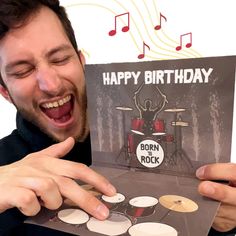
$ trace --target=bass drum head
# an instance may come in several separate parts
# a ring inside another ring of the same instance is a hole
[[[128,229],[130,230],[128,231],[130,236],[177,236],[178,234],[176,230],[172,227],[166,224],[151,222],[144,222],[146,223],[141,223],[134,225]]]
[[[70,209],[66,209],[59,211],[57,215],[60,220],[66,223],[71,224],[82,224],[86,223],[89,219],[89,218],[88,214],[83,211],[79,209],[75,209],[71,208]]]
[[[117,235],[121,235],[127,232],[127,231],[132,225],[132,224],[129,218],[124,215],[120,213],[111,212],[109,217],[106,220],[102,221],[98,220],[93,217],[87,222],[87,227],[90,231],[105,235],[113,236]]]

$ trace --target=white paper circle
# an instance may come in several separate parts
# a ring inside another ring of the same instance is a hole
[[[141,197],[136,197],[131,199],[129,202],[130,205],[137,207],[150,207],[155,205],[159,202],[158,201],[156,198],[148,196],[139,196]]]
[[[109,218],[103,221],[100,221],[92,217],[87,223],[87,227],[90,231],[105,235],[114,236],[124,234],[132,225],[131,221],[125,216],[121,214],[112,212],[109,217]]]
[[[124,201],[125,200],[125,196],[123,194],[117,193],[117,194],[111,197],[104,195],[103,194],[102,198],[105,202],[112,203],[119,203]]]
[[[66,223],[73,224],[82,224],[86,223],[89,219],[89,218],[88,214],[81,210],[77,209],[65,209],[58,212],[58,218],[62,221]]]
[[[169,236],[177,236],[178,234],[176,230],[172,227],[168,225],[159,223],[151,222],[147,222],[145,223],[141,223],[134,225],[128,229],[130,230],[128,231],[130,236]]]

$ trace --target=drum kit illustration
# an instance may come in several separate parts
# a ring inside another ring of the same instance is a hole
[[[73,226],[80,227],[84,226],[88,232],[93,232],[104,235],[121,235],[140,236],[147,235],[164,236],[162,235],[171,236],[177,236],[178,232],[174,227],[162,222],[171,212],[188,213],[194,212],[198,210],[198,205],[190,199],[182,196],[174,195],[166,195],[162,196],[158,199],[152,196],[138,196],[128,199],[122,193],[118,193],[114,196],[110,197],[102,195],[98,198],[110,209],[110,216],[105,220],[101,221],[89,215],[81,209],[74,207],[73,208],[68,205],[63,209],[57,212],[53,219],[54,222],[64,223]],[[167,211],[163,216],[163,211],[159,211],[161,207]],[[144,219],[147,217],[152,217],[153,215],[154,221],[150,218]]]
[[[173,127],[173,134],[167,132],[166,127],[166,123],[164,119],[157,119],[153,120],[150,128],[152,132],[151,131],[151,135],[144,132],[147,129],[143,127],[148,124],[145,124],[145,120],[141,118],[132,118],[130,123],[130,131],[126,132],[126,112],[134,110],[130,107],[123,106],[119,106],[115,108],[122,112],[123,122],[123,130],[124,144],[117,157],[118,160],[123,154],[127,162],[136,156],[136,149],[138,145],[142,140],[147,139],[153,140],[157,142],[161,145],[164,150],[165,156],[165,164],[174,166],[181,162],[185,164],[189,168],[193,168],[191,160],[183,148],[183,142],[182,129],[189,126],[189,123],[183,120],[180,114],[187,110],[184,108],[171,108],[163,110],[166,113],[173,114],[173,120],[170,125]]]

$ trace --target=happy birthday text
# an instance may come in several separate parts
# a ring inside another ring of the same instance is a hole
[[[103,85],[119,85],[123,84],[126,85],[129,83],[138,84],[140,78],[143,78],[145,84],[179,84],[202,83],[209,83],[209,78],[214,68],[207,68],[209,69],[201,68],[197,68],[193,69],[184,69],[168,70],[164,70],[142,71],[144,72],[138,71],[107,72],[103,72],[102,77],[103,75]]]

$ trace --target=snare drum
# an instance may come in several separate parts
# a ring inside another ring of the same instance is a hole
[[[129,202],[129,204],[126,213],[131,216],[136,217],[140,217],[147,216],[153,214],[158,201],[156,198],[148,196],[139,196],[141,197],[136,197],[131,199]]]

